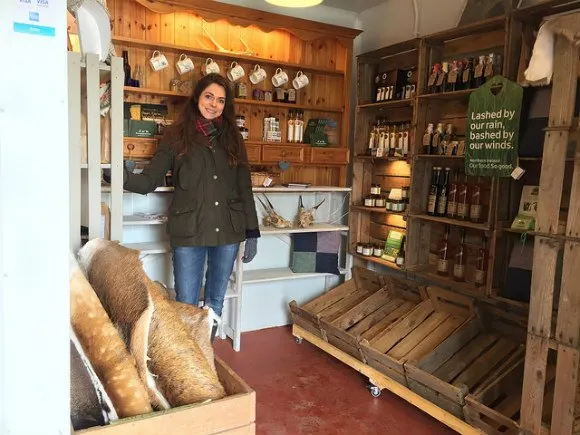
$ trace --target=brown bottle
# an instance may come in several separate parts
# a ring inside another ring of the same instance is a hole
[[[428,80],[427,89],[428,93],[434,93],[438,92],[439,89],[437,85],[439,74],[440,76],[441,68],[441,63],[437,63],[433,65],[431,74],[430,75]]]
[[[481,180],[479,176],[476,183],[471,186],[471,199],[470,203],[471,203],[469,216],[471,221],[475,223],[479,223],[482,222],[482,214],[481,191]]]
[[[432,172],[432,176],[431,183],[429,189],[427,205],[427,214],[433,216],[436,214],[436,210],[437,200],[440,188],[439,183],[440,183],[441,167],[433,167]]]
[[[437,274],[443,276],[448,276],[449,272],[449,232],[450,230],[448,225],[445,225],[445,232],[443,237],[439,244],[438,253]]]
[[[479,249],[476,264],[475,278],[474,283],[476,287],[480,287],[484,286],[486,281],[487,263],[487,259],[488,255],[486,247],[486,243],[487,241],[485,237],[482,237],[482,247]]]
[[[452,181],[449,186],[448,200],[447,205],[447,217],[451,218],[455,218],[457,214],[458,185],[458,179],[457,172],[454,172]]]
[[[432,145],[434,130],[433,132],[433,127],[434,127],[432,123],[429,123],[425,132],[423,136],[422,147],[422,153],[425,154],[431,154]]]
[[[465,265],[466,261],[465,234],[465,229],[461,229],[461,240],[456,252],[455,257],[455,261],[453,271],[453,276],[454,280],[460,282],[465,281]]]
[[[468,219],[469,215],[469,210],[468,187],[467,176],[468,175],[464,174],[463,179],[458,185],[457,192],[457,211],[456,218],[460,220],[464,220]]]
[[[445,136],[444,125],[443,123],[438,123],[437,126],[436,132],[434,133],[431,148],[431,153],[429,154],[437,155],[441,154],[441,150],[442,142]]]
[[[447,167],[444,169],[442,181],[439,187],[437,194],[436,206],[435,215],[443,217],[446,216],[447,205],[448,201],[449,184],[450,174],[451,168]]]

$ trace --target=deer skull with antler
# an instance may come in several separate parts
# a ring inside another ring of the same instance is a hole
[[[276,212],[272,204],[266,195],[263,195],[267,203],[267,205],[258,197],[259,202],[261,203],[265,210],[266,214],[263,219],[264,226],[272,226],[276,228],[288,228],[292,227],[292,223],[287,220],[281,216],[278,212]]]
[[[298,210],[297,223],[299,227],[304,228],[311,226],[314,223],[316,210],[324,203],[325,199],[324,199],[318,204],[310,209],[306,209],[303,204],[302,196],[300,194],[299,199],[299,206]]]

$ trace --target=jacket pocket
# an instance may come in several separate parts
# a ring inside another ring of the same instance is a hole
[[[245,232],[246,226],[245,217],[245,213],[244,209],[243,204],[241,200],[235,199],[237,200],[228,200],[229,205],[230,219],[233,231],[237,233]]]
[[[196,236],[199,232],[199,210],[194,205],[182,206],[181,207],[172,205],[169,209],[168,228],[170,236],[177,237],[189,237]]]

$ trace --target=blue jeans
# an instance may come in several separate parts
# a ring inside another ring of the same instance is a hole
[[[208,263],[204,291],[204,304],[212,308],[217,315],[221,315],[228,283],[239,248],[239,243],[209,247],[176,247],[172,249],[176,297],[178,301],[198,306],[206,257]]]

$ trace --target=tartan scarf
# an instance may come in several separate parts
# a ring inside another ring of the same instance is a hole
[[[223,121],[221,116],[213,120],[208,120],[202,117],[197,118],[196,125],[197,131],[201,133],[207,139],[209,148],[213,148],[217,142],[217,137],[221,129]]]

